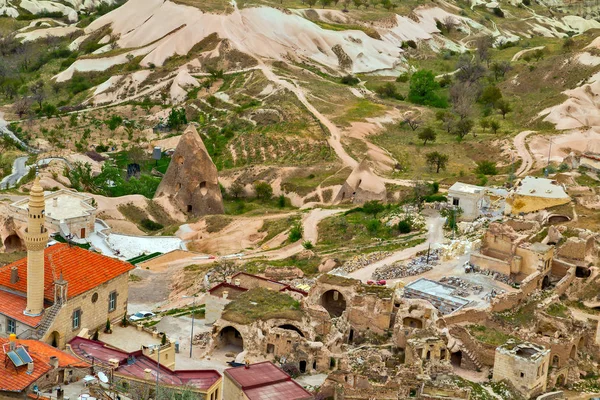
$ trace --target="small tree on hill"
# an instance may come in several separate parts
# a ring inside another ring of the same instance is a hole
[[[499,122],[495,120],[491,120],[490,123],[490,128],[495,135],[500,128],[500,124]]]
[[[457,136],[459,141],[462,141],[466,135],[467,136],[470,133],[474,125],[473,121],[470,119],[464,119],[457,122],[454,128],[454,132]]]
[[[416,72],[411,76],[408,96],[408,100],[416,104],[435,106],[442,106],[443,101],[437,96],[436,91],[440,88],[439,84],[435,79],[433,72],[428,70],[421,70]]]
[[[449,160],[449,156],[445,154],[440,153],[436,151],[437,152],[431,152],[426,155],[427,164],[429,164],[431,169],[435,168],[437,174],[441,169],[445,170]]]
[[[362,208],[365,213],[373,215],[374,219],[377,215],[377,214],[384,210],[385,206],[378,201],[372,200],[374,201],[371,201],[365,202]]]
[[[258,199],[263,200],[268,200],[272,198],[273,196],[273,190],[271,186],[266,182],[262,181],[258,181],[253,184],[255,190],[256,196]]]
[[[425,146],[428,141],[434,142],[436,139],[437,135],[434,129],[430,127],[425,127],[424,129],[419,132],[418,137],[421,140],[423,140],[423,146],[424,144]]]
[[[504,120],[506,115],[506,114],[512,111],[512,108],[509,102],[503,99],[500,99],[496,104],[496,106],[499,111],[502,115]]]
[[[479,123],[482,130],[483,132],[487,131],[485,130],[490,127],[490,120],[489,120],[486,118],[482,118]]]
[[[174,107],[171,111],[167,119],[167,123],[168,127],[172,129],[177,130],[183,125],[188,123],[185,110],[184,108],[176,108]]]

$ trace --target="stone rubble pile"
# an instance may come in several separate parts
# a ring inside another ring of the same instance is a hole
[[[472,272],[489,276],[493,277],[491,278],[511,286],[515,284],[515,281],[508,276],[504,274],[497,272],[488,270],[480,269],[476,267],[472,267]]]
[[[377,280],[382,280],[393,279],[422,274],[432,269],[434,265],[438,265],[440,252],[436,249],[429,251],[429,258],[426,251],[408,262],[406,265],[401,262],[396,262],[390,265],[385,265],[375,270],[372,276],[372,279]]]
[[[440,282],[447,284],[456,288],[456,290],[451,294],[463,297],[468,296],[471,294],[480,294],[483,290],[483,286],[474,284],[457,277],[449,276],[451,277],[441,277]]]
[[[387,257],[391,255],[391,252],[387,251],[380,251],[371,253],[356,255],[352,259],[347,261],[339,268],[335,268],[332,272],[343,272],[349,273],[357,270]]]
[[[203,348],[207,347],[210,341],[211,337],[211,332],[202,332],[195,335],[194,334],[193,344],[194,346],[198,346]]]

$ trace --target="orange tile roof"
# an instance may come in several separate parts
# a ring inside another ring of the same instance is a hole
[[[12,293],[0,290],[0,314],[3,314],[8,317],[23,323],[31,327],[37,327],[42,319],[42,316],[33,317],[24,315],[23,312],[26,308],[26,304],[27,302],[26,297]]]
[[[51,356],[57,357],[59,361],[59,368],[67,368],[88,367],[88,365],[71,355],[57,349],[45,343],[33,340],[18,340],[16,344],[26,347],[33,360],[34,368],[32,374],[27,374],[27,366],[22,366],[16,369],[10,360],[5,364],[3,345],[8,343],[8,339],[0,337],[0,392],[22,392],[53,368],[48,364]]]
[[[79,247],[66,244],[57,244],[45,249],[44,255],[45,257],[44,298],[50,301],[54,301],[54,281],[58,280],[62,272],[64,280],[68,282],[68,299],[73,298],[121,275],[135,268],[129,263],[86,250]],[[27,289],[27,257],[0,268],[0,286],[25,293]],[[19,279],[14,285],[10,281],[12,267],[17,267]]]

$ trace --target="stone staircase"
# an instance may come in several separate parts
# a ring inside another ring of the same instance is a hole
[[[468,349],[463,345],[461,351],[462,349],[462,353],[464,357],[465,356],[476,366],[478,370],[482,370],[483,366],[477,357]]]
[[[62,306],[62,301],[58,301],[50,307],[45,310],[41,321],[35,332],[35,336],[40,340],[46,334],[49,328],[50,328]]]

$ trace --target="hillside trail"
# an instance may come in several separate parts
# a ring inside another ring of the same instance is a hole
[[[317,110],[315,106],[308,101],[305,91],[299,86],[295,82],[291,82],[282,78],[277,75],[266,65],[258,59],[259,63],[258,69],[261,70],[267,79],[277,84],[293,93],[298,99],[321,124],[329,130],[330,135],[327,141],[343,164],[353,169],[358,165],[358,161],[346,152],[341,142],[342,132],[335,124],[319,111]],[[414,186],[414,182],[410,180],[379,177],[386,183],[403,186]]]
[[[531,134],[536,132],[534,131],[523,131],[518,134],[513,140],[514,146],[517,151],[518,155],[522,160],[522,164],[516,172],[515,175],[520,176],[524,175],[530,171],[533,168],[534,160],[526,145],[526,138]]]

